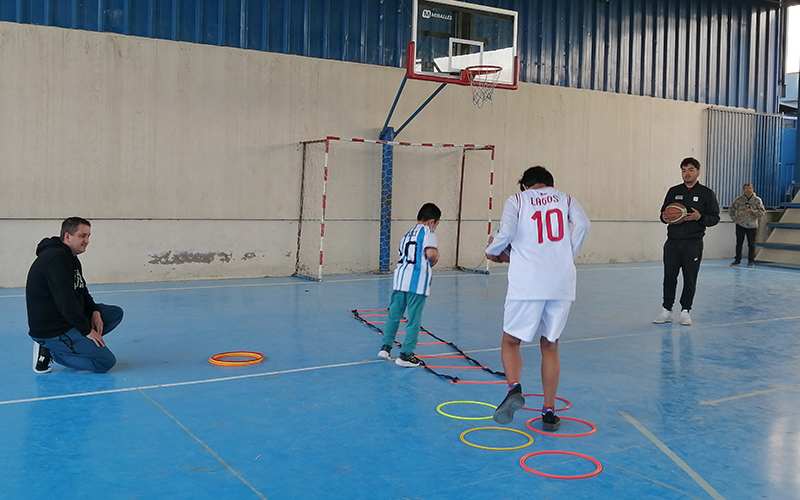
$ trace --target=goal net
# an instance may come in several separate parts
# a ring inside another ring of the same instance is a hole
[[[321,281],[324,274],[379,273],[392,271],[397,258],[397,244],[404,233],[414,225],[419,208],[426,202],[434,202],[442,211],[442,219],[436,231],[441,259],[436,268],[452,268],[478,272],[489,272],[484,252],[491,226],[491,210],[494,167],[494,145],[411,143],[329,137],[322,140],[302,142],[302,171],[295,276]]]

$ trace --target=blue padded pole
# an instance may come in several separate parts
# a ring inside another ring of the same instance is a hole
[[[379,272],[388,272],[390,267],[391,259],[391,222],[393,166],[393,145],[383,143],[382,148],[381,199],[379,257]],[[380,135],[380,140],[393,141],[395,136],[394,129],[390,127],[385,126]]]
[[[391,211],[392,199],[393,165],[393,145],[383,143],[382,148],[381,200],[379,256],[379,272],[386,272],[390,271],[391,257],[391,227],[392,215]],[[404,77],[379,137],[382,141],[394,141],[396,137],[424,108],[448,83],[443,83],[406,121],[397,131],[388,126],[408,77]]]

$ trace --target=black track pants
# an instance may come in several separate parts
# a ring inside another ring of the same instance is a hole
[[[674,303],[676,291],[678,274],[682,271],[683,279],[683,290],[680,300],[682,309],[691,310],[695,293],[697,276],[702,258],[703,244],[703,239],[676,239],[668,238],[664,245],[663,261],[664,265],[663,296],[663,307],[670,311]]]

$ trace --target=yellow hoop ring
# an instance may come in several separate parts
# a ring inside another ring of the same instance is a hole
[[[244,366],[257,364],[263,361],[264,355],[258,352],[246,351],[236,351],[232,352],[225,352],[216,354],[209,358],[210,363],[220,366]],[[224,359],[230,357],[245,357],[251,359],[239,360],[230,360]]]
[[[497,451],[507,451],[521,449],[533,444],[534,438],[530,435],[522,431],[516,429],[501,427],[480,427],[464,431],[460,436],[461,441],[470,446],[482,449]],[[494,429],[508,431],[518,433],[526,436],[529,440],[529,442],[523,445],[514,447],[487,447],[474,444],[467,441],[464,437],[468,433],[479,430],[491,430]]]
[[[452,415],[444,412],[441,409],[443,406],[451,404],[476,404],[490,407],[496,409],[496,406],[488,403],[472,401],[452,401],[443,403],[437,406],[437,412],[447,417],[463,420],[480,420],[491,419],[493,416],[481,417],[464,417]]]

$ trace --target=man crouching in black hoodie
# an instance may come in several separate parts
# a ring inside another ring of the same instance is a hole
[[[82,266],[77,256],[85,251],[91,235],[91,224],[87,219],[71,217],[63,221],[59,237],[44,238],[39,244],[36,251],[37,257],[29,270],[26,286],[26,300],[29,329],[29,335],[34,339],[33,369],[37,374],[51,371],[50,365],[52,361],[73,369],[104,373],[111,369],[116,363],[116,357],[106,346],[103,336],[113,330],[122,321],[123,313],[121,307],[95,303],[88,291],[82,272]]]

